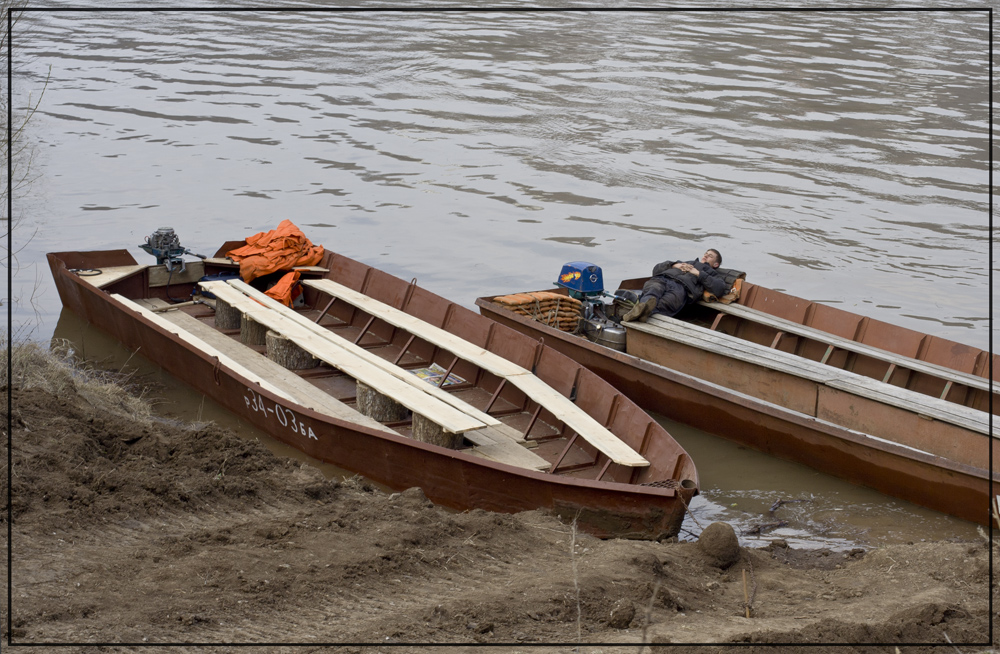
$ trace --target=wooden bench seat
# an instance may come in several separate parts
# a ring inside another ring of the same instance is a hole
[[[169,332],[177,336],[187,344],[218,359],[220,363],[272,393],[290,402],[296,402],[295,398],[286,391],[280,388],[207,342],[172,323],[161,314],[155,313],[148,308],[118,294],[111,294],[112,298],[122,303],[126,308],[139,314]]]
[[[483,422],[389,373],[349,349],[333,343],[274,310],[265,306],[224,282],[202,282],[200,286],[267,328],[286,337],[313,356],[344,372],[439,426],[447,432],[458,434],[486,426]]]
[[[520,443],[507,431],[497,427],[485,427],[479,430],[464,433],[463,436],[476,445],[469,452],[483,458],[524,468],[545,471],[551,467],[550,463]]]
[[[204,263],[219,266],[228,266],[238,268],[240,264],[227,257],[212,257],[204,260]],[[321,273],[330,272],[327,268],[316,266],[296,266],[292,268],[293,271],[308,272],[317,272]]]
[[[649,466],[649,462],[597,421],[567,398],[553,389],[528,370],[500,356],[420,319],[328,279],[302,280],[304,284],[344,301],[394,326],[405,330],[434,345],[505,379],[548,410],[588,442],[617,464],[635,467]]]
[[[996,393],[1000,392],[1000,384],[979,376],[901,355],[822,331],[815,328],[771,315],[742,305],[698,302],[703,306],[716,311],[770,327],[783,332],[815,340],[835,348],[863,355],[892,364],[899,368],[911,370],[978,389]]]
[[[317,324],[241,280],[228,280],[230,286],[266,307],[275,311],[335,345],[349,350],[371,364],[382,369],[414,387],[466,413],[479,420],[486,426],[496,426],[501,424],[499,420],[475,408],[439,387],[418,378],[408,371]]]
[[[125,266],[108,267],[100,269],[100,273],[95,275],[80,275],[81,279],[99,288],[103,288],[144,270],[147,266],[143,265],[129,265]]]
[[[255,300],[285,316],[320,336],[339,346],[354,350],[361,357],[403,380],[484,422],[485,426],[479,429],[464,432],[463,436],[475,445],[472,453],[488,459],[530,469],[547,470],[551,463],[526,449],[524,435],[490,415],[479,410],[444,390],[416,377],[408,371],[356,345],[339,335],[325,328],[240,280],[227,280],[231,286]]]
[[[651,334],[703,350],[802,378],[907,410],[984,434],[990,434],[988,415],[984,412],[912,391],[882,383],[854,373],[830,367],[820,363],[665,316],[655,314],[646,322],[631,322],[623,323],[627,328]]]

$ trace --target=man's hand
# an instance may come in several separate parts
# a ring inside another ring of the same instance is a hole
[[[696,267],[689,263],[685,262],[676,262],[672,267],[682,270],[684,272],[695,275],[696,277],[700,277],[700,271]]]

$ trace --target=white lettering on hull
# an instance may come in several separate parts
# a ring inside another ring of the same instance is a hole
[[[303,436],[313,439],[318,440],[312,428],[303,422],[293,411],[273,402],[273,406],[265,405],[270,403],[251,389],[247,388],[248,395],[244,396],[247,407],[253,411],[262,413],[268,419],[275,418],[281,426]]]

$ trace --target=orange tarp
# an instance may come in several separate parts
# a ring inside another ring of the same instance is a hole
[[[297,283],[300,276],[300,272],[290,272],[285,275],[273,286],[265,292],[266,295],[282,303],[286,306],[291,307],[294,300],[302,291],[297,287]]]
[[[289,220],[283,220],[275,230],[256,234],[246,239],[246,245],[225,253],[234,261],[240,263],[240,274],[242,279],[247,282],[267,274],[282,270],[289,270],[296,266],[310,266],[318,264],[324,253],[323,246],[314,246],[308,238]]]

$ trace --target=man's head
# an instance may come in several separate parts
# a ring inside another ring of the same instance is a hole
[[[722,262],[722,257],[718,250],[712,249],[708,249],[700,259],[701,262],[709,265],[714,268],[718,268]]]

